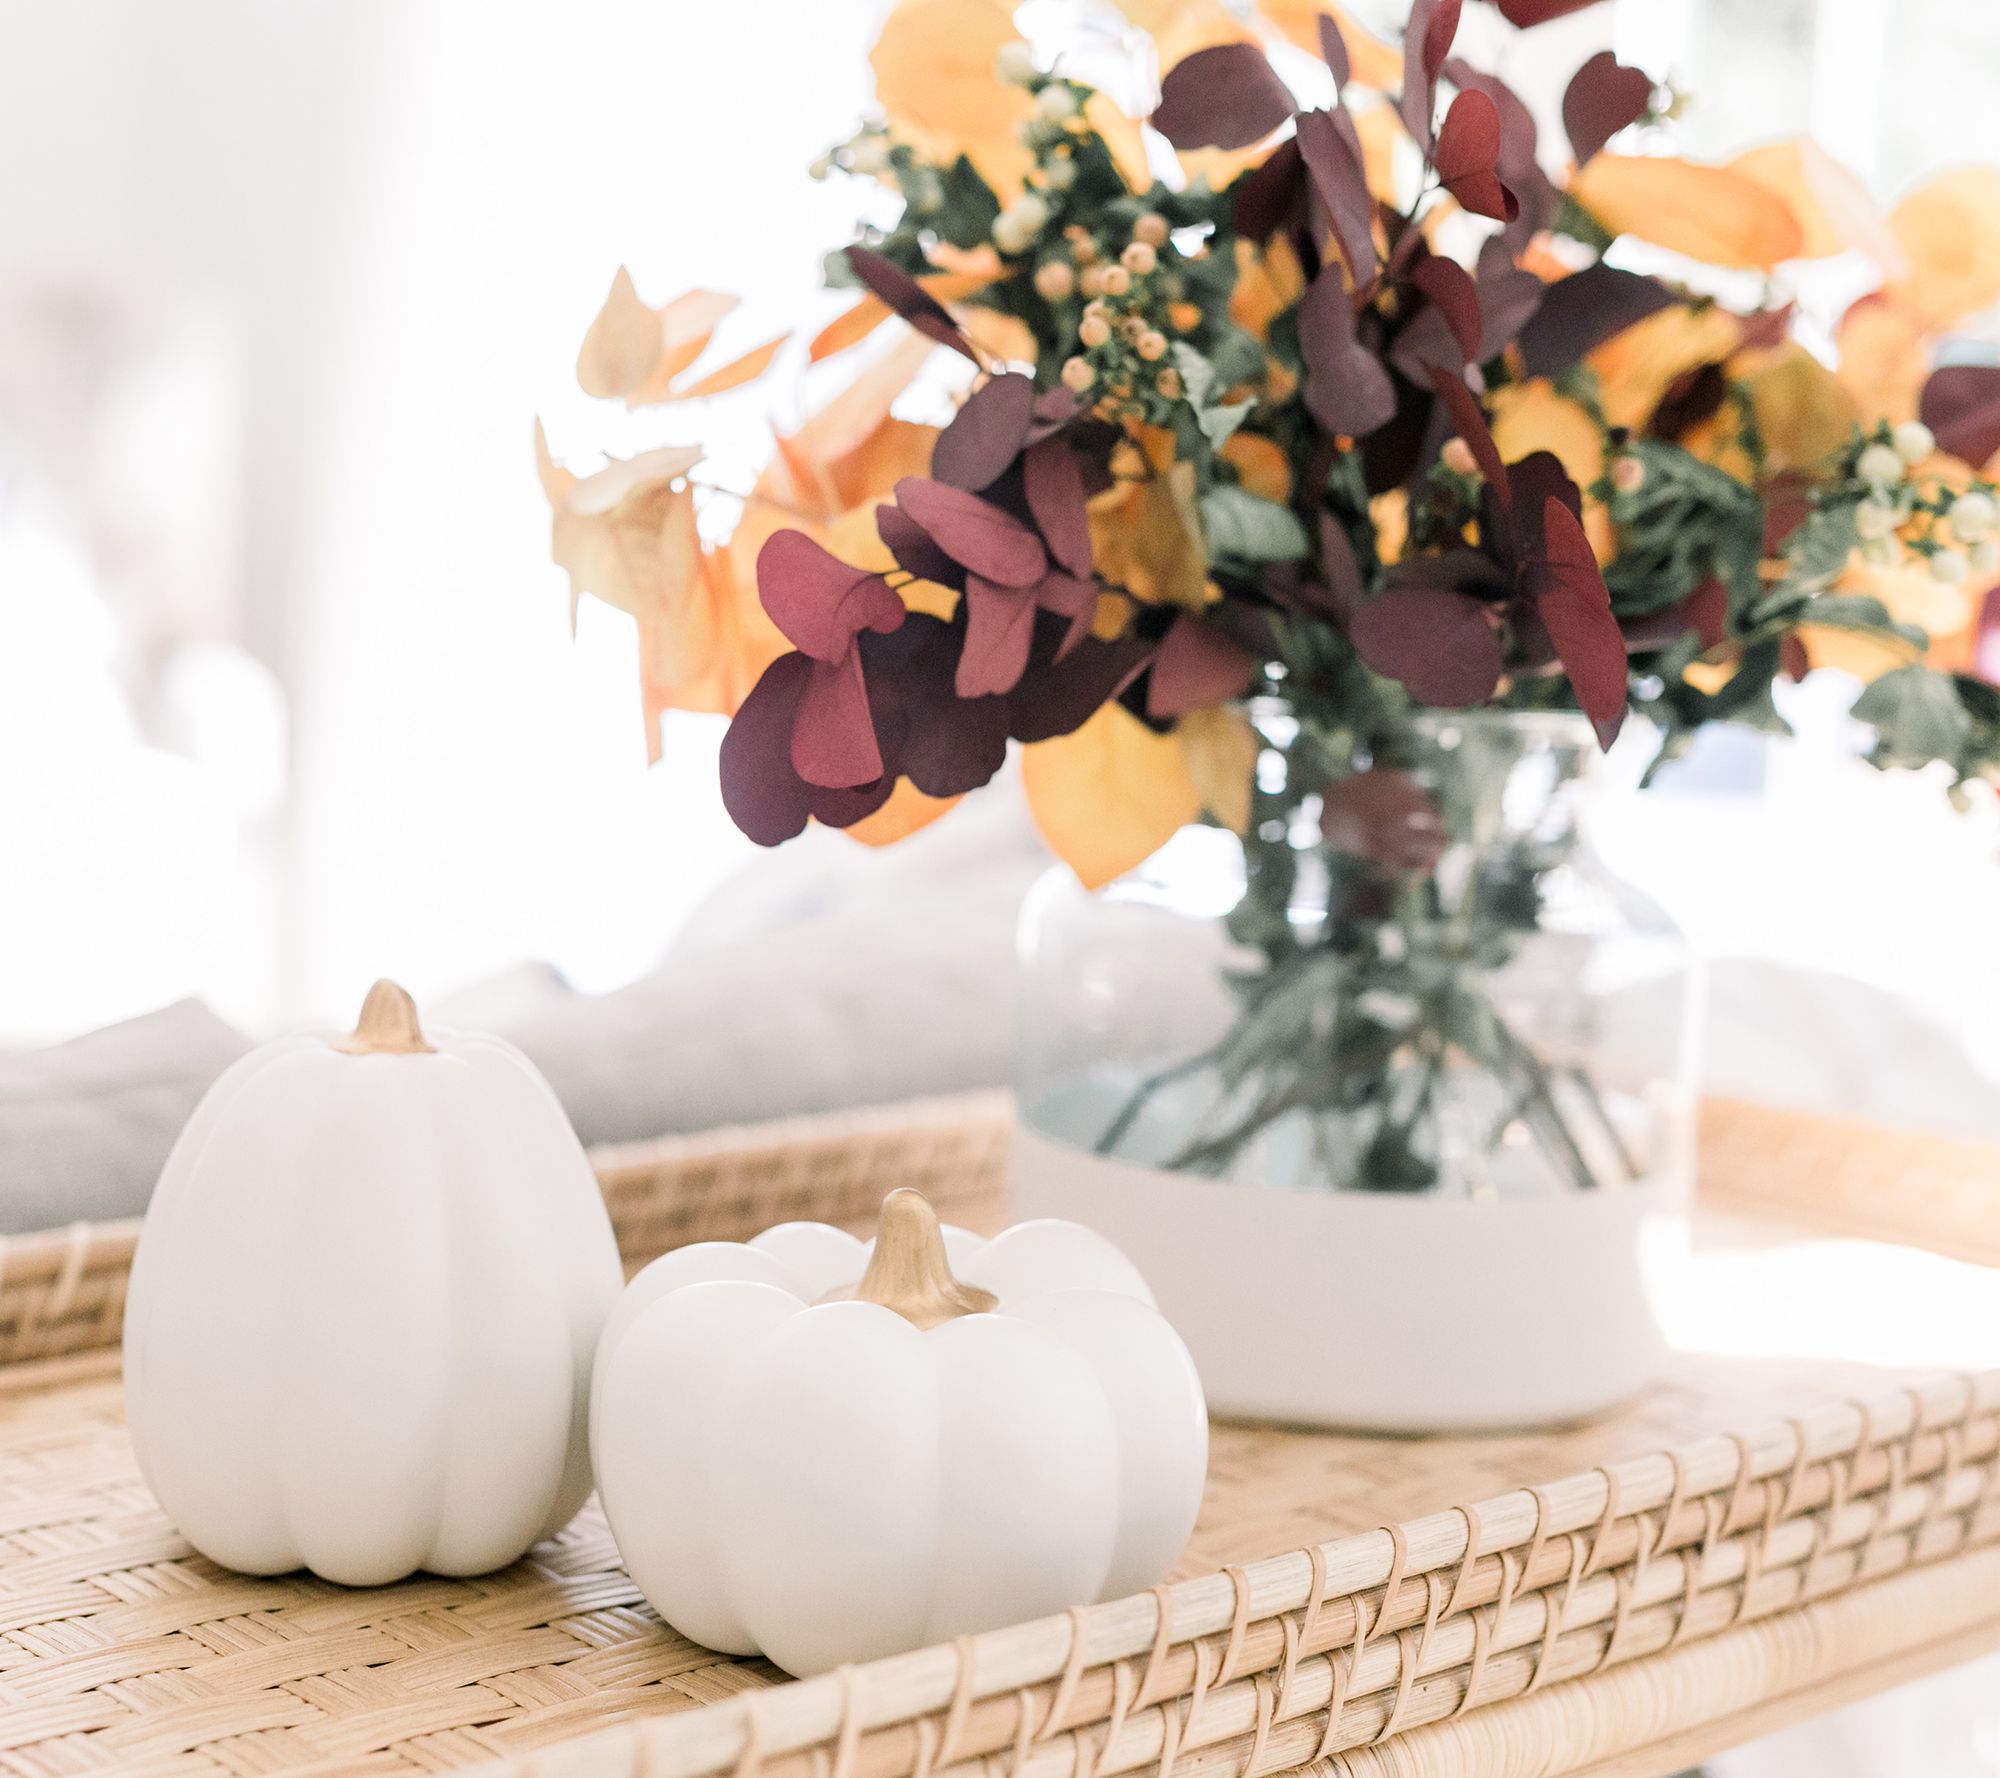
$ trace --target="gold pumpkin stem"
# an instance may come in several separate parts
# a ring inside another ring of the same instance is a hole
[[[434,1054],[434,1047],[423,1037],[414,1000],[403,987],[384,978],[374,983],[364,1000],[354,1032],[331,1046],[343,1054],[362,1056],[384,1054]]]
[[[923,1331],[963,1316],[994,1311],[998,1299],[990,1292],[960,1282],[950,1270],[938,1217],[922,1193],[906,1187],[891,1192],[881,1208],[877,1241],[866,1272],[850,1293],[835,1293],[887,1307]]]

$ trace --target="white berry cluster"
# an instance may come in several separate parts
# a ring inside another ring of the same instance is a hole
[[[1902,561],[1906,550],[1923,558],[1932,577],[1945,585],[1960,585],[1973,575],[1990,576],[2000,572],[2000,510],[1993,489],[1983,483],[1961,490],[1942,485],[1927,493],[1911,472],[1932,457],[1937,445],[1931,430],[1918,420],[1878,428],[1857,453],[1852,470],[1863,491],[1854,513],[1860,558],[1872,567],[1893,567]]]

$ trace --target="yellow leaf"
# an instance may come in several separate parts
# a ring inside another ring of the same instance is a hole
[[[1201,609],[1207,602],[1207,557],[1196,504],[1194,465],[1177,461],[1164,473],[1122,482],[1091,499],[1089,513],[1094,560],[1101,578],[1143,602]]]
[[[2000,170],[1972,168],[1941,175],[1909,195],[1890,213],[1889,225],[1908,262],[1908,277],[1886,286],[1885,294],[1935,329],[1948,326],[2000,300]]]
[[[1839,355],[1838,378],[1854,397],[1865,421],[1887,420],[1892,423],[1916,417],[1921,389],[1931,370],[1931,335],[1920,318],[1878,293],[1855,302],[1843,317],[1835,337]]]
[[[1256,41],[1254,33],[1218,0],[1180,0],[1175,4],[1150,9],[1159,15],[1157,22],[1146,27],[1153,38],[1158,70],[1162,75],[1199,50],[1231,43]]]
[[[1587,491],[1604,473],[1604,437],[1599,425],[1581,404],[1556,392],[1550,380],[1538,378],[1494,390],[1489,397],[1493,437],[1504,462],[1513,463],[1538,450],[1552,452],[1578,487]]]
[[[1901,272],[1903,255],[1881,211],[1856,177],[1809,138],[1796,137],[1752,148],[1726,163],[1726,169],[1750,179],[1773,193],[1790,208],[1802,231],[1797,257],[1818,258],[1850,250],[1864,252],[1886,268]]]
[[[1023,748],[1023,779],[1032,815],[1044,839],[1090,889],[1100,888],[1139,864],[1200,813],[1200,801],[1178,736],[1156,734],[1115,702],[1102,707],[1075,732]]]
[[[601,399],[623,396],[638,388],[650,373],[661,352],[663,332],[660,314],[641,301],[628,269],[621,265],[616,271],[608,295],[586,333],[576,365],[577,381],[586,394]]]
[[[1745,380],[1766,454],[1765,469],[1773,473],[1819,465],[1846,446],[1861,416],[1853,397],[1829,368],[1796,342],[1788,342],[1766,363],[1750,371]]]
[[[779,335],[747,353],[709,373],[693,384],[672,392],[669,400],[690,400],[707,398],[750,382],[763,373],[790,337],[788,332]]]
[[[1253,244],[1239,238],[1235,244],[1237,278],[1229,300],[1230,321],[1261,342],[1267,341],[1272,321],[1299,301],[1306,286],[1302,268],[1285,234],[1275,235],[1261,253]]]
[[[554,461],[547,442],[546,432],[538,417],[534,426],[534,448],[538,479],[546,497],[553,506],[562,503],[577,480],[574,474]]]
[[[1258,11],[1291,43],[1310,54],[1319,55],[1318,20],[1321,16],[1331,17],[1339,29],[1347,49],[1353,83],[1383,92],[1400,92],[1402,81],[1402,57],[1398,51],[1375,37],[1332,0],[1257,0]]]
[[[1248,491],[1280,505],[1289,504],[1292,486],[1291,465],[1283,450],[1270,438],[1238,430],[1226,442],[1218,454],[1236,470],[1239,482]]]
[[[819,331],[809,345],[809,361],[816,363],[859,342],[890,317],[891,311],[878,297],[868,293]]]
[[[1585,360],[1600,380],[1600,403],[1607,424],[1637,430],[1646,425],[1668,387],[1683,374],[1706,364],[1727,361],[1742,344],[1741,321],[1716,305],[1676,304],[1643,319],[1594,349]]]
[[[1407,545],[1408,535],[1408,497],[1403,489],[1390,489],[1370,501],[1370,519],[1374,528],[1377,556],[1382,565],[1389,566],[1400,561]]]
[[[900,0],[886,21],[870,57],[878,100],[894,128],[946,162],[963,151],[1005,204],[1019,189],[1033,159],[1019,139],[1019,127],[1032,113],[1027,91],[996,78],[995,66],[1001,47],[1020,38],[1007,0]]]
[[[899,779],[882,807],[842,830],[851,838],[872,847],[886,846],[906,837],[941,817],[960,801],[959,797],[935,798],[921,792],[907,779]]]
[[[668,399],[674,381],[695,362],[706,349],[718,324],[738,306],[739,298],[722,293],[696,289],[676,297],[659,310],[663,339],[660,354],[641,386],[626,395],[628,406],[646,405]]]
[[[1033,330],[1019,318],[990,308],[973,307],[959,317],[962,331],[988,358],[1005,362],[1032,365],[1037,361],[1039,347]]]
[[[1671,157],[1642,157],[1600,153],[1576,173],[1569,188],[1569,196],[1611,233],[1627,235],[1716,266],[1768,269],[1799,254],[1804,234],[1790,207],[1768,188],[1737,172]]]
[[[1083,118],[1102,140],[1115,166],[1131,190],[1142,194],[1150,189],[1154,181],[1141,124],[1128,116],[1103,93],[1093,93],[1084,101]]]
[[[1183,747],[1188,771],[1203,809],[1237,834],[1245,834],[1250,826],[1253,780],[1261,743],[1241,710],[1225,707],[1195,711],[1182,718],[1177,728]]]

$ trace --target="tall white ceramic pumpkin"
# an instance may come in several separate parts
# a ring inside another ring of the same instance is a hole
[[[585,1422],[594,1343],[622,1281],[615,1241],[589,1165],[553,1093],[523,1055],[489,1036],[421,1033],[407,993],[378,982],[351,1037],[293,1036],[262,1046],[229,1069],[199,1105],[168,1160],[138,1243],[125,1318],[125,1375],[129,1424],[142,1471],[167,1514],[195,1547],[224,1566],[261,1574],[304,1567],[345,1584],[383,1584],[419,1569],[466,1575],[502,1566],[573,1516],[591,1487]]]

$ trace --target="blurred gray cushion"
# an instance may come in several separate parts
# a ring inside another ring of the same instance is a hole
[[[208,1084],[249,1047],[249,1040],[198,1001],[187,1000],[49,1048],[0,1054],[0,1232],[19,1233],[85,1220],[117,1219],[141,1213],[172,1144]]]

